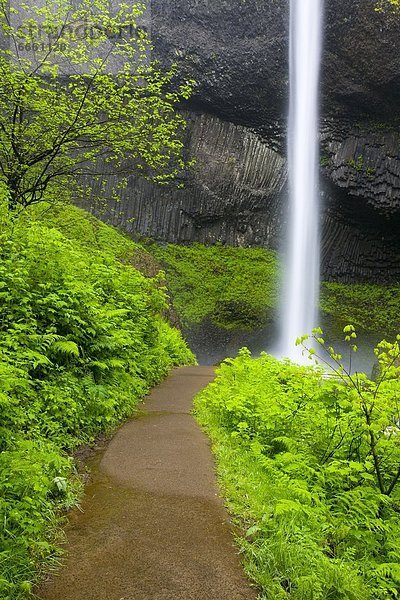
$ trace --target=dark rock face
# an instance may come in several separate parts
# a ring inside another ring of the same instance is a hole
[[[185,189],[158,188],[133,176],[119,204],[108,206],[105,218],[129,231],[171,242],[201,241],[207,243],[221,242],[236,245],[263,245],[279,248],[285,218],[286,188],[285,134],[288,99],[288,42],[289,0],[152,0],[152,33],[156,54],[165,65],[177,62],[182,78],[195,78],[197,86],[189,107],[188,152],[197,157],[197,164],[188,176]],[[326,0],[324,46],[321,85],[321,167],[323,178],[323,270],[325,277],[340,280],[392,281],[400,279],[400,54],[397,49],[400,38],[400,17],[376,12],[376,0]]]
[[[271,142],[275,130],[279,138],[284,130],[288,101],[288,46],[289,0],[152,0],[153,37],[157,54],[166,65],[176,61],[184,75],[195,79],[198,83],[194,101],[225,119],[258,129]],[[400,32],[400,17],[376,12],[377,0],[325,0],[324,52],[322,64],[322,113],[324,117],[334,116],[340,121],[368,118],[392,120],[400,116],[400,55],[398,51]]]
[[[355,199],[364,201],[366,215],[374,212],[374,220],[386,221],[388,225],[400,225],[400,130],[381,130],[373,124],[355,127],[350,130],[345,137],[341,136],[336,138],[331,128],[322,134],[323,148],[321,162],[329,179],[339,188],[346,191]]]
[[[345,136],[328,127],[322,134],[322,162],[324,198],[323,257],[322,266],[325,277],[336,280],[353,281],[391,282],[400,280],[400,131],[377,127],[373,122],[362,126],[358,125],[348,130]]]
[[[289,3],[285,0],[177,0],[152,0],[152,17],[153,21],[152,36],[155,43],[156,53],[164,64],[177,63],[184,76],[195,79],[198,85],[193,99],[194,103],[226,120],[254,128],[263,133],[269,141],[281,137],[288,97],[288,71],[287,48],[289,15],[288,11]]]
[[[333,116],[340,121],[356,121],[373,119],[379,122],[396,122],[400,114],[400,56],[398,52],[398,44],[400,33],[400,16],[393,14],[390,9],[379,13],[377,9],[379,2],[375,0],[326,0],[326,10],[324,52],[322,67],[322,111],[324,116]]]
[[[119,203],[111,201],[106,208],[106,212],[96,211],[99,216],[130,233],[137,233],[157,240],[184,243],[196,241],[209,244],[218,242],[231,245],[262,245],[276,247],[280,234],[282,222],[282,204],[287,176],[285,158],[262,142],[257,135],[244,127],[227,122],[205,113],[191,113],[187,115],[188,125],[186,146],[190,155],[196,157],[196,163],[188,174],[183,188],[157,187],[142,178],[131,176],[127,189],[122,191]],[[109,181],[110,189],[116,184]]]

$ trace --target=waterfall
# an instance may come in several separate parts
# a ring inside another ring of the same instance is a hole
[[[319,79],[321,51],[323,0],[290,0],[290,102],[288,144],[289,185],[290,193],[288,234],[281,317],[281,333],[279,354],[298,362],[302,362],[301,350],[295,346],[296,338],[311,331],[317,325],[320,269],[319,210],[319,186],[318,182],[319,160],[318,144],[319,106]]]

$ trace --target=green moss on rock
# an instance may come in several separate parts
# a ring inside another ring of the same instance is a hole
[[[215,326],[228,330],[236,329],[249,330],[261,328],[272,320],[278,299],[277,275],[278,271],[278,258],[276,253],[271,250],[256,248],[233,248],[220,245],[208,246],[194,244],[189,246],[168,245],[164,247],[153,245],[149,249],[165,268],[167,279],[174,305],[185,327],[200,323],[208,318]]]

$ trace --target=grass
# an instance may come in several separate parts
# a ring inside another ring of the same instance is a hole
[[[322,284],[321,303],[321,309],[326,315],[330,315],[341,325],[352,323],[359,330],[375,333],[379,332],[382,337],[393,338],[400,330],[400,286],[396,285],[350,284],[344,284],[331,282]]]

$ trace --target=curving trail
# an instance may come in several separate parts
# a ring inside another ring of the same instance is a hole
[[[185,367],[174,371],[168,379],[153,391],[145,403],[139,417],[126,423],[115,435],[102,456],[93,481],[88,487],[82,506],[84,512],[74,511],[67,531],[68,556],[61,571],[42,586],[38,596],[44,600],[253,600],[257,595],[245,578],[234,546],[227,514],[217,492],[213,460],[208,441],[190,414],[193,396],[214,378],[214,369],[206,367]]]

